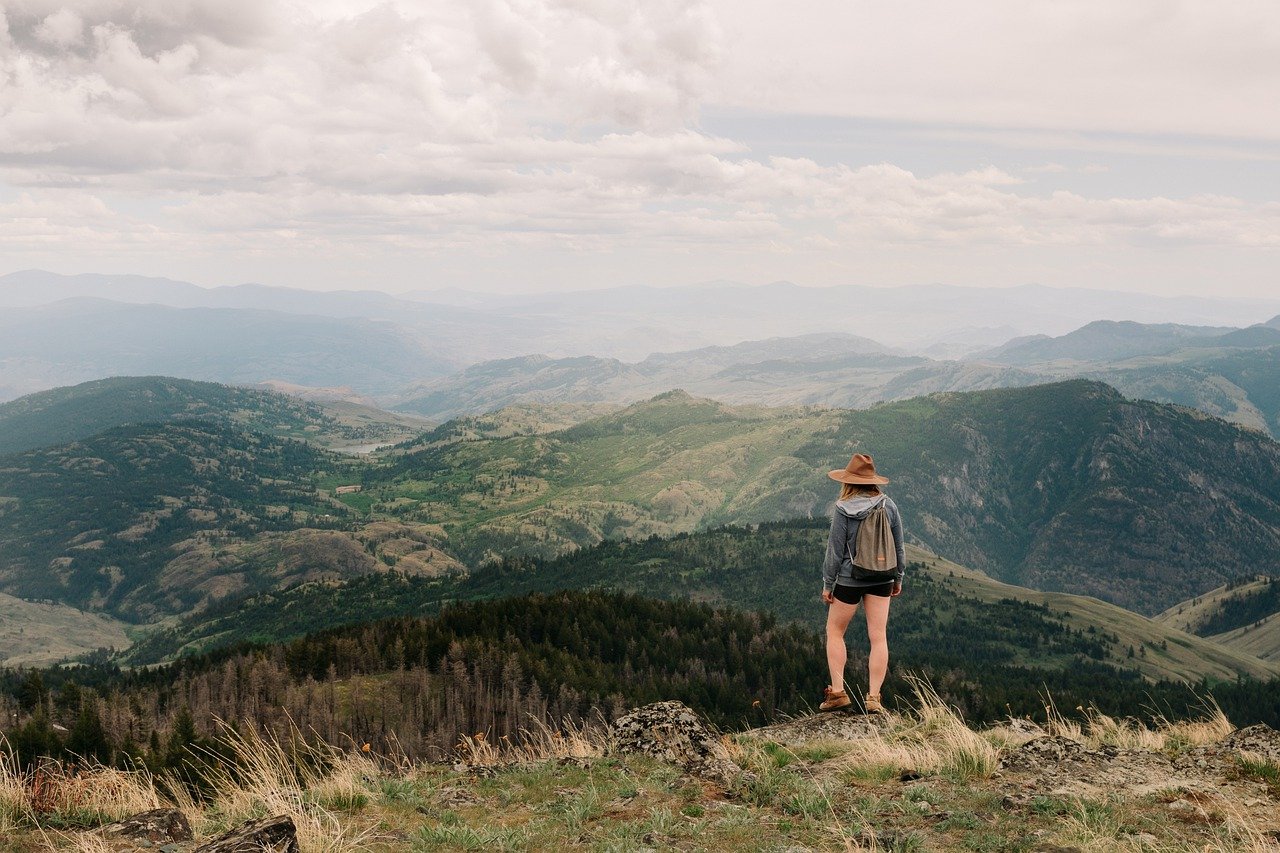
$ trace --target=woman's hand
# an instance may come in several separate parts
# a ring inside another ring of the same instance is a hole
[[[902,583],[894,583],[893,587],[891,591],[891,597],[895,597],[900,595],[902,591]]]
[[[834,602],[834,596],[832,591],[826,590],[825,587],[821,594],[822,601],[828,605]]]

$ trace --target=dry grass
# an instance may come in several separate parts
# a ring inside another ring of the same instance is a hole
[[[109,822],[143,811],[160,807],[162,801],[153,779],[145,770],[123,770],[92,764],[77,767],[47,760],[31,770],[21,770],[7,742],[0,736],[0,830],[11,833],[22,823],[32,824],[41,816],[51,815],[66,822],[96,823]]]
[[[1211,699],[1205,700],[1206,716],[1193,720],[1171,721],[1161,715],[1152,726],[1131,718],[1115,718],[1102,713],[1095,708],[1077,708],[1084,716],[1083,720],[1071,720],[1060,713],[1051,699],[1046,699],[1045,706],[1047,718],[1046,731],[1050,734],[1071,738],[1091,748],[1108,745],[1123,749],[1176,753],[1192,747],[1214,743],[1227,736],[1234,728],[1216,702]]]
[[[495,740],[482,733],[463,738],[455,748],[455,754],[460,763],[473,767],[494,767],[517,763],[528,763],[567,758],[587,759],[604,756],[607,740],[607,727],[603,722],[581,723],[566,721],[558,728],[554,729],[542,722],[535,720],[530,729],[522,729],[520,739],[513,741],[504,736]]]
[[[16,832],[18,827],[31,812],[28,786],[26,776],[18,766],[16,757],[10,749],[7,740],[0,734],[0,837],[9,837]]]
[[[356,809],[367,800],[368,789],[362,782],[378,778],[383,772],[373,757],[360,751],[346,752],[330,746],[310,746],[295,729],[287,742],[252,730],[242,734],[223,724],[222,738],[235,758],[232,766],[214,760],[208,780],[212,788],[212,807],[203,808],[182,791],[182,785],[173,785],[179,808],[189,815],[198,834],[214,834],[248,820],[269,815],[289,815],[296,825],[299,845],[303,853],[344,853],[362,849],[377,836],[374,828],[358,828],[350,817],[339,819],[338,810]]]
[[[886,777],[908,771],[924,774],[940,774],[959,781],[989,777],[998,765],[999,750],[989,737],[970,729],[954,708],[950,708],[925,679],[908,676],[913,692],[912,708],[904,714],[889,714],[888,725],[865,738],[859,739],[848,753],[838,760],[857,775]]]

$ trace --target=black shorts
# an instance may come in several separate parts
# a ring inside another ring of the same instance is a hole
[[[891,597],[895,582],[891,580],[875,586],[865,587],[855,587],[837,584],[833,589],[833,595],[835,599],[847,604],[858,604],[864,595],[870,595],[880,597]]]

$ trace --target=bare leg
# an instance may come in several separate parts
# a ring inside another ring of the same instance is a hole
[[[869,695],[878,695],[886,675],[889,659],[886,630],[891,598],[868,595],[863,597],[868,636],[870,642],[869,663]],[[830,622],[828,632],[828,655],[830,658]]]
[[[858,608],[856,604],[849,604],[836,600],[829,604],[828,617],[826,627],[826,649],[832,689],[838,692],[844,690],[843,681],[847,657],[847,648],[845,642],[845,633],[849,623]]]

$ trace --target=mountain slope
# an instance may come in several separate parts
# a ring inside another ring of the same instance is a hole
[[[273,392],[165,377],[117,377],[36,393],[0,405],[0,455],[82,439],[116,426],[183,419],[200,419],[225,426],[338,447],[378,442],[389,443],[403,440],[425,429],[424,423],[369,407],[346,403],[314,403]]]
[[[124,426],[76,443],[7,456],[0,461],[0,583],[7,592],[137,616],[161,610],[185,610],[214,592],[234,590],[247,580],[230,565],[206,578],[182,571],[185,560],[266,531],[286,531],[323,521],[337,510],[321,496],[310,479],[315,471],[335,467],[332,458],[306,444],[233,431],[206,423]]]
[[[937,395],[860,411],[734,408],[675,392],[557,433],[481,441],[447,441],[450,424],[437,431],[433,445],[407,453],[369,479],[366,497],[445,524],[464,559],[474,562],[489,554],[526,552],[547,556],[607,538],[665,535],[728,522],[752,522],[824,513],[834,487],[824,476],[856,450],[870,451],[894,482],[890,489],[903,507],[912,540],[1005,580],[1039,588],[1082,592],[1147,612],[1158,612],[1179,599],[1254,570],[1280,547],[1280,446],[1262,436],[1181,408],[1125,399],[1106,385],[1076,381],[1030,388]]]

